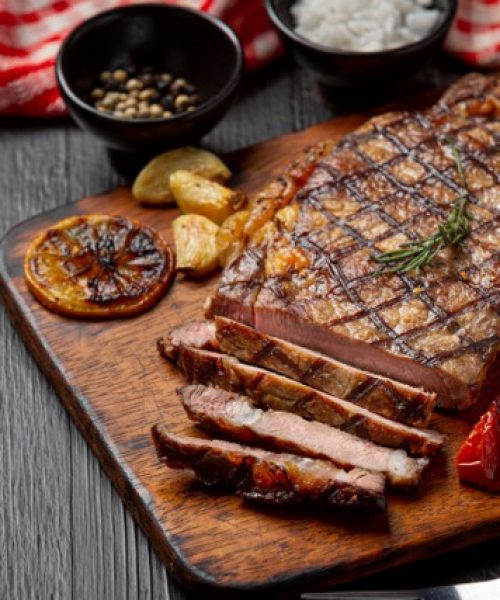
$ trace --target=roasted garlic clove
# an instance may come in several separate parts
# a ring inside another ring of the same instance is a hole
[[[218,268],[218,254],[216,244],[216,238],[219,227],[209,219],[201,215],[190,214],[177,217],[173,222],[173,234],[177,260],[177,269],[193,277],[199,277],[207,274]]]
[[[243,205],[245,198],[241,192],[232,190],[206,178],[186,170],[180,170],[173,173],[170,178],[170,185],[171,191],[178,205],[185,214],[199,214],[205,216],[218,224],[223,223],[235,210]]]
[[[133,185],[132,192],[136,199],[147,204],[170,204],[175,201],[170,188],[170,177],[176,170],[186,170],[214,181],[224,181],[230,178],[231,173],[224,163],[213,153],[192,147],[184,147],[160,154],[151,160],[142,170],[137,177]]]

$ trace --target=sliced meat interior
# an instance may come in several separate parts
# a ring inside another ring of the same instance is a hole
[[[174,360],[176,359],[178,349],[181,344],[211,350],[218,350],[219,348],[215,333],[215,323],[205,320],[194,320],[179,325],[171,329],[168,334],[162,337],[157,340],[157,347],[160,354],[167,358]]]
[[[277,338],[260,333],[255,329],[222,317],[215,317],[215,324],[217,341],[222,351],[248,363],[263,367],[287,376],[304,384],[357,404],[371,411],[397,421],[418,427],[428,426],[435,403],[435,394],[418,389],[357,369],[326,356]],[[207,328],[213,326],[208,321]]]
[[[216,388],[199,385],[188,385],[177,390],[183,405],[189,417],[211,432],[239,442],[266,447],[274,450],[291,452],[299,455],[330,460],[338,466],[348,470],[356,467],[375,472],[383,473],[393,487],[404,488],[413,488],[420,483],[422,471],[428,465],[428,459],[417,459],[409,457],[404,450],[382,447],[335,428],[316,421],[308,421],[297,415],[287,412],[270,410],[264,411],[254,406],[248,398]]]
[[[385,418],[356,405],[319,391],[275,373],[241,363],[236,359],[223,354],[182,346],[178,350],[177,365],[190,382],[212,385],[250,397],[259,406],[296,413],[308,419],[319,421],[382,445],[397,448],[403,448],[418,456],[428,456],[440,449],[443,443],[443,437],[437,432],[413,428]]]
[[[383,475],[358,469],[347,471],[337,468],[331,462],[286,454],[276,453],[219,440],[207,440],[171,433],[164,425],[155,425],[151,431],[160,461],[174,469],[191,469],[202,482],[208,485],[225,485],[247,500],[276,505],[312,504],[327,507],[377,511],[385,509],[384,485],[385,481]]]

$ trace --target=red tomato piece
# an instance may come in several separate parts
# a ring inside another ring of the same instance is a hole
[[[460,478],[476,485],[496,492],[500,491],[500,396],[491,405],[475,426],[459,451],[456,461]]]

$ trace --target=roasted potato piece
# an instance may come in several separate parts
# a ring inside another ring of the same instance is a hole
[[[216,241],[216,245],[219,256],[219,264],[223,267],[234,259],[240,252],[244,244],[243,237],[244,227],[250,215],[250,211],[246,210],[241,210],[228,217],[221,226],[217,234]]]
[[[210,152],[192,147],[183,147],[160,154],[151,160],[142,170],[137,177],[133,185],[132,192],[136,199],[147,204],[169,204],[175,202],[170,187],[170,177],[173,172],[183,169],[197,174],[213,181],[227,181],[231,176],[231,172],[217,156]]]
[[[180,170],[173,173],[170,178],[170,185],[171,191],[178,205],[185,214],[199,214],[205,216],[220,225],[237,209],[243,205],[245,198],[241,192],[233,190],[186,170]]]
[[[200,277],[209,273],[216,269],[218,265],[218,254],[216,246],[216,236],[220,227],[204,216],[191,214],[178,216],[173,222],[173,234],[177,260],[177,269],[193,277]]]

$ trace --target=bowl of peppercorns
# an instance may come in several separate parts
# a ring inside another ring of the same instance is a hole
[[[62,45],[56,63],[56,72],[59,89],[71,115],[80,126],[98,136],[110,147],[118,150],[147,152],[191,143],[202,137],[222,118],[236,95],[243,76],[244,60],[241,45],[235,33],[222,21],[199,11],[173,5],[141,4],[112,9],[87,20],[70,33]]]

